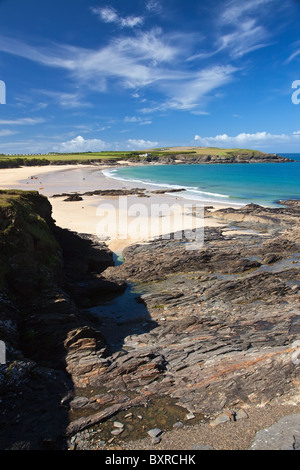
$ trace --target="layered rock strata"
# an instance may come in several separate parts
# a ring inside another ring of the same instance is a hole
[[[206,210],[206,215],[224,223],[221,228],[206,228],[203,248],[187,251],[185,241],[160,239],[129,247],[123,253],[126,262],[119,266],[114,266],[112,254],[105,245],[86,235],[79,235],[57,228],[51,216],[51,207],[47,199],[34,192],[0,192],[1,296],[0,339],[6,343],[7,363],[0,367],[2,419],[0,430],[1,448],[66,448],[70,438],[80,431],[103,422],[122,411],[138,406],[150,404],[153,397],[168,397],[187,412],[213,416],[225,409],[238,409],[269,404],[299,403],[299,340],[300,328],[299,227],[300,203],[296,201],[281,202],[282,206],[274,209],[251,205],[238,210]],[[134,317],[126,316],[127,291],[134,288],[137,308],[141,307],[141,314]],[[114,306],[113,314],[103,307],[102,315],[93,313],[89,308],[100,303],[105,304],[105,299]]]

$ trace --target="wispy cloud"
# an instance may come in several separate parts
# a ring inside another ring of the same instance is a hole
[[[215,66],[206,68],[192,76],[189,77],[186,81],[185,87],[182,87],[182,82],[171,84],[170,91],[174,97],[165,103],[165,107],[169,108],[185,110],[192,110],[198,106],[202,106],[206,104],[208,94],[214,90],[232,81],[234,74],[238,69],[230,65],[229,65],[227,66]]]
[[[277,0],[241,0],[227,0],[222,6],[219,12],[213,20],[212,31],[212,36],[211,44],[214,46],[208,48],[189,57],[188,61],[209,59],[221,53],[226,53],[231,59],[238,59],[256,50],[269,46],[271,42],[272,32],[267,29],[265,25],[265,17],[271,15],[275,6],[280,6]]]
[[[47,66],[62,68],[72,71],[76,65],[74,61],[79,52],[79,48],[67,45],[52,44],[44,47],[40,46],[32,46],[15,38],[11,38],[1,35],[0,36],[0,50],[41,64]],[[80,48],[81,52],[83,53],[84,49]]]
[[[209,68],[199,72],[183,68],[184,63],[182,59],[186,53],[186,47],[191,47],[192,38],[190,34],[179,33],[175,35],[164,34],[158,27],[149,31],[141,32],[129,37],[118,37],[99,49],[85,49],[62,45],[36,48],[16,40],[10,41],[0,41],[0,49],[50,67],[62,68],[71,74],[77,85],[83,87],[87,85],[100,92],[107,90],[108,83],[117,82],[123,88],[137,90],[143,87],[155,87],[157,91],[169,98],[163,101],[163,109],[191,109],[195,107],[198,98],[202,98],[206,92],[227,83],[233,76],[235,68],[230,66]],[[70,104],[74,107],[80,105],[78,92],[75,94],[52,92],[47,93],[57,99],[61,104],[66,106]]]
[[[129,123],[136,123],[140,125],[147,125],[152,124],[152,122],[151,120],[143,119],[144,118],[134,116],[130,117],[126,116],[124,119],[124,122]]]
[[[146,8],[149,12],[157,14],[161,12],[162,10],[162,6],[160,2],[156,0],[148,0],[146,3]]]
[[[241,133],[235,136],[231,136],[226,134],[222,134],[214,136],[208,137],[202,137],[196,134],[194,140],[198,142],[202,146],[223,146],[226,148],[244,148],[251,145],[251,148],[256,145],[262,148],[272,145],[283,143],[289,143],[300,142],[300,132],[294,132],[291,134],[274,134],[264,131],[253,133]]]
[[[219,18],[222,23],[228,24],[232,24],[236,25],[237,22],[242,20],[249,15],[253,14],[257,14],[259,10],[263,13],[261,10],[264,6],[268,6],[272,4],[274,5],[274,0],[243,0],[243,2],[236,0],[230,0],[226,2],[224,10],[221,13]]]
[[[61,107],[70,109],[71,108],[86,107],[90,107],[93,105],[92,104],[84,100],[80,93],[75,93],[61,92],[46,90],[38,90],[38,92],[54,100]]]
[[[127,147],[133,150],[136,149],[146,149],[156,147],[158,144],[158,142],[141,139],[128,139],[127,142]]]
[[[196,52],[200,42],[203,43],[203,33],[199,34],[183,32],[168,33],[157,27],[147,30],[133,27],[142,24],[145,18],[141,16],[123,16],[112,6],[91,8],[93,12],[104,22],[130,28],[126,33],[116,34],[101,47],[87,48],[52,43],[47,46],[33,46],[17,40],[0,36],[0,50],[19,56],[46,66],[64,69],[73,80],[77,88],[75,93],[46,92],[62,107],[72,107],[89,106],[82,99],[80,91],[89,89],[102,93],[109,91],[114,85],[124,90],[130,90],[130,95],[142,102],[140,90],[143,89],[143,102],[147,93],[155,92],[156,101],[148,101],[141,112],[174,110],[207,112],[204,108],[214,91],[223,87],[234,80],[243,67],[234,62],[250,52],[266,46],[271,37],[263,22],[264,8],[272,6],[275,0],[257,0],[241,2],[237,0],[231,0],[224,3],[216,17],[212,40],[213,48],[204,41],[207,48],[201,52]],[[157,0],[148,0],[145,4],[145,11],[158,11],[162,6]],[[199,60],[199,67],[195,68],[191,61]],[[203,62],[206,57],[211,62]]]
[[[250,19],[245,21],[244,21],[237,27],[235,31],[224,35],[219,38],[221,44],[219,50],[223,50],[227,49],[230,55],[234,58],[239,58],[253,51],[268,46],[267,40],[270,36],[263,26],[257,24],[257,19]]]
[[[110,6],[104,7],[91,7],[91,11],[100,18],[103,22],[108,23],[114,23],[118,25],[122,28],[126,27],[131,28],[142,25],[145,19],[141,16],[129,16],[123,17],[118,13],[116,9]]]
[[[6,130],[0,130],[0,137],[4,137],[16,134],[18,133],[16,131]]]
[[[46,121],[42,118],[18,118],[20,119],[10,120],[0,120],[0,125],[32,125],[39,124],[44,122]]]
[[[292,61],[297,57],[300,55],[300,41],[297,41],[291,45],[294,50],[289,56],[286,60],[285,63],[286,64],[290,63]]]

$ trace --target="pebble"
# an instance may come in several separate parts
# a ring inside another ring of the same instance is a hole
[[[155,429],[152,429],[148,431],[148,435],[153,438],[155,438],[159,436],[162,432],[163,431],[158,428],[153,428]]]
[[[123,428],[121,429],[116,429],[112,431],[111,432],[112,435],[117,436],[121,434],[124,430]]]
[[[190,420],[195,418],[195,415],[192,413],[188,413],[186,416],[186,420]]]
[[[153,437],[151,441],[152,444],[155,445],[159,444],[161,442],[161,438],[159,437]]]
[[[175,429],[179,429],[183,427],[184,426],[182,422],[179,421],[179,422],[174,423],[173,428]]]
[[[115,421],[113,424],[115,428],[122,429],[124,428],[124,424],[120,422]]]
[[[235,419],[236,421],[241,419],[245,419],[249,418],[249,417],[246,411],[242,409],[241,409],[237,411],[235,415]]]
[[[210,423],[211,426],[214,427],[227,422],[231,421],[229,415],[227,413],[223,413],[218,416],[212,421]]]

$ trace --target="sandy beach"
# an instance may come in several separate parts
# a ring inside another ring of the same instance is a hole
[[[83,165],[63,165],[65,166],[25,167],[14,169],[5,169],[0,171],[0,189],[11,189],[35,190],[49,198],[53,209],[53,217],[58,226],[77,232],[95,235],[107,243],[111,250],[119,253],[128,245],[139,242],[144,242],[151,238],[161,235],[168,237],[169,233],[181,230],[200,229],[204,226],[221,226],[216,220],[204,218],[198,215],[197,219],[191,215],[191,205],[201,212],[201,207],[205,205],[205,200],[200,206],[199,201],[188,200],[180,197],[180,193],[153,195],[154,186],[121,181],[107,177],[101,172],[108,167],[102,165],[89,166]],[[132,189],[137,187],[146,189],[145,197],[140,197],[136,195],[123,197],[105,196],[83,196],[83,200],[79,201],[66,202],[64,197],[52,197],[55,195],[65,193],[82,193],[95,190]],[[228,206],[215,203],[213,208],[217,209]],[[158,212],[162,204],[166,210],[166,214]],[[211,206],[211,202],[207,201],[207,205]],[[167,216],[168,208],[172,208]]]

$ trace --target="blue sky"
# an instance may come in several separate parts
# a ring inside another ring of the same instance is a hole
[[[154,147],[179,146],[205,146],[254,148],[270,152],[300,152],[300,91],[300,46],[300,2],[295,0],[208,0],[110,0],[0,0],[0,78],[6,87],[6,104],[0,91],[0,153],[29,153],[116,150],[135,150]]]

